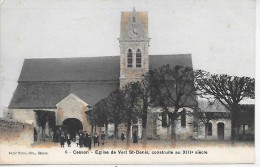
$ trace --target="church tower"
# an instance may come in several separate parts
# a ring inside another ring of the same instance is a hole
[[[121,21],[120,36],[119,40],[120,46],[120,88],[122,88],[129,82],[141,80],[143,74],[149,71],[149,50],[148,21],[148,12],[136,12],[134,7],[133,12],[121,12]]]

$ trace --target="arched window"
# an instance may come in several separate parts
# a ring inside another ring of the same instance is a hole
[[[132,51],[130,48],[127,53],[127,67],[132,67],[132,63],[133,61],[132,57],[133,57]]]
[[[164,112],[161,113],[162,119],[161,118],[162,122],[162,127],[168,127],[168,123],[167,114]]]
[[[136,54],[136,67],[139,67],[140,68],[142,63],[141,50],[139,49],[137,49]]]
[[[205,129],[206,127],[207,134],[208,136],[212,136],[212,123],[207,123]]]

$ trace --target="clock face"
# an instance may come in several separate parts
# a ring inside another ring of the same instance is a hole
[[[139,33],[137,28],[131,28],[129,31],[129,36],[133,38],[138,36],[138,32]]]

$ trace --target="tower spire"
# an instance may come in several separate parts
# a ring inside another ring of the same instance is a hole
[[[133,12],[136,12],[135,7],[134,5],[133,10]]]

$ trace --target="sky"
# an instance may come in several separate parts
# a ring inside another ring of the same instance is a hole
[[[148,29],[150,38],[151,38],[149,52],[150,55],[159,54],[184,54],[188,53],[192,54],[193,65],[194,69],[202,69],[214,73],[222,73],[231,75],[255,77],[255,19],[255,0],[163,0],[165,1],[153,0],[81,0],[74,1],[66,0],[0,0],[0,61],[1,65],[0,72],[1,77],[0,88],[1,97],[0,102],[1,110],[8,106],[16,87],[24,59],[33,58],[56,58],[75,57],[112,56],[120,54],[118,38],[120,34],[120,15],[121,11],[132,11],[133,7],[138,11],[148,11],[149,23]]]

